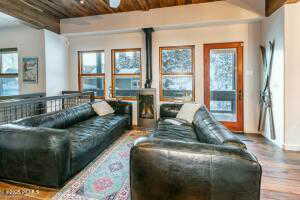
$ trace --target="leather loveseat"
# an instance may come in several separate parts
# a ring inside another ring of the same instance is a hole
[[[94,111],[91,103],[89,103],[54,113],[44,114],[22,119],[13,123],[0,126],[0,179],[12,180],[14,181],[35,184],[50,187],[60,187],[71,177],[81,170],[111,144],[124,133],[125,130],[131,127],[132,105],[124,102],[107,101],[114,109],[115,113],[99,117]]]
[[[131,197],[132,200],[260,200],[260,188],[262,171],[259,163],[255,157],[248,151],[244,143],[220,123],[207,111],[206,107],[202,106],[196,113],[192,124],[185,123],[180,125],[174,125],[161,119],[171,118],[174,118],[182,105],[180,104],[163,104],[160,110],[161,118],[156,128],[150,136],[138,139],[131,150],[130,161]]]

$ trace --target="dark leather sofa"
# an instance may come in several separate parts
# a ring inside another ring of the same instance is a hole
[[[14,181],[35,184],[50,187],[60,187],[71,177],[77,173],[93,160],[104,150],[118,138],[123,134],[125,130],[131,127],[132,105],[124,102],[107,101],[114,109],[115,113],[99,117],[94,111],[91,103],[85,104],[58,112],[25,118],[10,124],[0,126],[0,179],[12,180]]]
[[[203,105],[196,113],[192,124],[185,123],[181,125],[176,125],[160,120],[156,128],[150,136],[138,139],[131,151],[130,163],[131,197],[132,200],[260,200],[260,189],[262,170],[260,165],[255,156],[248,152],[245,144],[226,128],[215,120]],[[161,119],[174,118],[183,104],[163,104],[160,111]]]

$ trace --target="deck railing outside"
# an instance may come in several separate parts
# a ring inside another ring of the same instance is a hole
[[[46,113],[56,112],[65,109],[80,105],[85,103],[94,101],[94,92],[84,92],[82,93],[76,93],[66,94],[58,96],[43,97],[39,98],[19,99],[15,99],[0,101],[0,124],[8,123],[12,121],[31,116],[38,115]]]

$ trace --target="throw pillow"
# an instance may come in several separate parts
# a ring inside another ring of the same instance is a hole
[[[194,118],[194,116],[197,111],[200,107],[200,104],[192,103],[185,103],[181,108],[176,117],[176,118],[181,119],[183,119],[189,122],[190,123],[192,123]]]
[[[92,105],[93,108],[96,113],[100,116],[102,116],[113,113],[115,112],[113,108],[105,101],[99,101],[101,102],[97,102]]]

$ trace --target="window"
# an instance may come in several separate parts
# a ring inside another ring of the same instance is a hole
[[[112,93],[114,97],[125,99],[135,99],[138,91],[141,86],[141,49],[122,49],[120,50],[112,50]]]
[[[161,101],[194,101],[194,46],[181,46],[179,47],[161,47],[160,50],[160,97]]]
[[[0,96],[6,96],[17,95],[19,94],[18,73],[18,56],[17,49],[13,48],[14,49],[0,49]]]
[[[94,91],[96,99],[97,98],[104,98],[105,94],[105,77],[104,68],[105,64],[104,51],[88,51],[86,52],[79,52],[79,85],[80,91]]]

